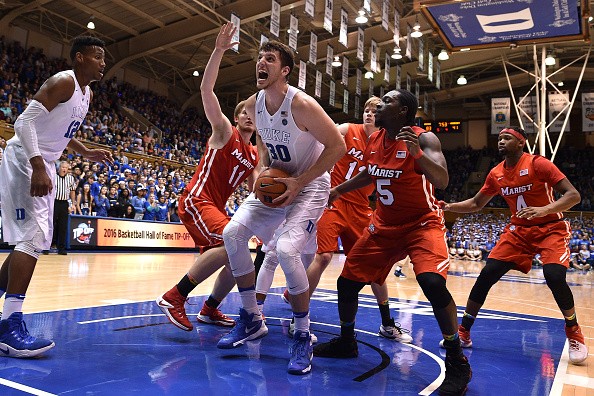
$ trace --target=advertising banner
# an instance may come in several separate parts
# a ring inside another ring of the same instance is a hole
[[[594,93],[582,93],[582,132],[590,132],[594,131]]]
[[[549,132],[560,132],[565,121],[565,119],[568,114],[569,93],[566,91],[560,93],[553,91],[548,93],[548,114],[549,116],[548,123],[551,123],[556,117],[556,119],[548,128]],[[570,131],[570,124],[569,119],[566,125],[565,132]]]
[[[162,248],[166,249],[181,248],[191,249],[196,247],[193,240],[182,223],[173,223],[138,221],[126,219],[102,218],[83,216],[70,216],[69,237],[69,247],[73,249],[81,248],[108,247],[137,248]]]

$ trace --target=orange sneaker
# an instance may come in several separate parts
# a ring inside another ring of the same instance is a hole
[[[161,310],[168,318],[172,324],[185,331],[191,331],[193,327],[186,314],[184,304],[188,299],[180,294],[176,286],[175,286],[160,297],[155,300]]]
[[[578,324],[571,327],[565,327],[566,336],[567,336],[569,344],[569,359],[572,364],[579,364],[586,360],[588,356],[588,349],[585,343],[584,337]]]
[[[459,337],[462,349],[463,348],[471,348],[472,346],[472,341],[470,337],[470,330],[466,330],[462,325],[459,325],[458,332]]]
[[[218,308],[212,308],[208,306],[205,301],[200,312],[197,317],[197,321],[203,323],[208,324],[212,324],[220,326],[228,327],[232,327],[235,325],[235,321],[231,318],[222,313]]]

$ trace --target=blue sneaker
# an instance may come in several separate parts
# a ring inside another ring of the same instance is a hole
[[[247,341],[257,339],[265,336],[269,332],[264,322],[261,318],[254,320],[255,313],[250,314],[241,307],[239,311],[240,314],[235,326],[232,331],[221,338],[216,346],[221,349],[229,349],[237,347]]]
[[[36,356],[56,346],[53,341],[31,336],[28,331],[24,321],[22,312],[15,312],[7,319],[0,321],[0,356],[23,358],[28,358]]]
[[[288,367],[288,374],[303,375],[309,373],[311,370],[311,363],[313,356],[313,348],[309,331],[304,331],[296,330],[293,336],[294,342],[290,350],[291,356]]]

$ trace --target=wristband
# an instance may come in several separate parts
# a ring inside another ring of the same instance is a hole
[[[419,150],[417,154],[415,155],[413,155],[413,159],[417,160],[417,159],[421,158],[424,154],[424,152],[419,147]]]

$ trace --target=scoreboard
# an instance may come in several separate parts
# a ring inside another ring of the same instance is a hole
[[[436,133],[461,133],[462,131],[461,127],[462,123],[461,121],[434,121],[432,122],[423,122],[422,126],[426,131],[430,131]]]

